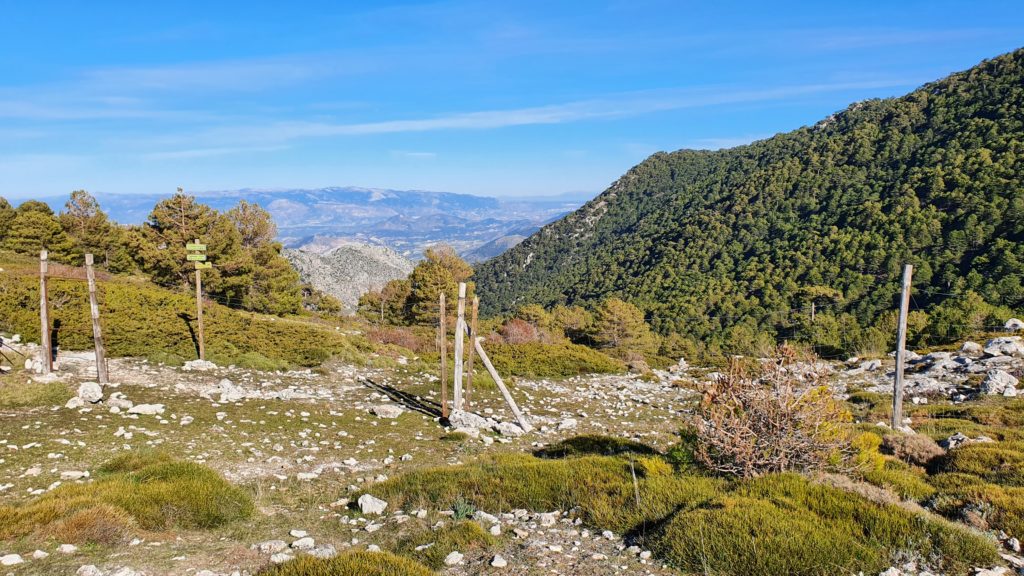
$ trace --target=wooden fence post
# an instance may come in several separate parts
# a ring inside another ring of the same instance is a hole
[[[447,388],[447,350],[446,315],[445,296],[442,291],[439,298],[439,316],[438,339],[438,345],[440,353],[441,389],[441,410],[443,418],[448,418],[449,413],[448,409]]]
[[[458,283],[458,290],[457,315],[455,330],[454,357],[454,410],[463,410],[463,355],[464,349],[465,311],[466,283]]]
[[[109,383],[108,372],[105,357],[105,350],[101,331],[94,270],[94,256],[91,254],[85,254],[85,262],[90,305],[90,310],[95,351],[97,377],[99,384],[105,384]]]
[[[467,353],[464,399],[467,410],[470,405],[470,399],[475,351],[475,346],[470,346]],[[479,298],[474,296],[472,303],[468,333],[471,343],[475,340],[477,333]]]
[[[489,359],[481,344],[483,337],[474,337],[474,344],[476,351],[484,365],[501,392],[505,400],[520,426],[524,431],[528,432],[532,430],[532,426],[527,418],[519,409],[500,376]]]
[[[195,274],[197,309],[198,338],[199,350],[199,359],[205,362],[205,347],[204,328],[203,315],[202,296],[201,271],[196,268]]]
[[[51,374],[52,364],[52,357],[51,330],[48,312],[48,291],[47,284],[48,262],[48,251],[43,249],[40,253],[40,309],[41,329],[40,348],[41,346],[40,358],[42,367],[40,372],[44,375]]]
[[[903,398],[906,337],[913,265],[906,264],[903,271],[898,329],[897,334],[896,363],[894,377],[894,385],[892,427],[895,430],[903,426],[902,410]]]

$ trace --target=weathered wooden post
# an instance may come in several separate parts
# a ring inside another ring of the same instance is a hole
[[[503,381],[491,362],[482,346],[483,337],[474,337],[474,344],[477,353],[501,392],[505,400],[520,426],[524,431],[528,432],[532,430],[532,426],[527,418],[519,409],[517,405]]]
[[[438,340],[438,346],[440,353],[441,389],[441,410],[443,418],[448,418],[449,413],[448,409],[447,388],[447,348],[446,317],[445,294],[442,292],[439,297],[439,317]]]
[[[206,245],[200,243],[199,239],[195,239],[192,243],[187,243],[186,246],[187,253],[186,257],[187,261],[194,262],[195,268],[195,278],[197,309],[197,335],[199,351],[199,359],[205,361],[205,343],[202,298],[202,291],[201,270],[211,268],[212,264],[206,261]]]
[[[892,421],[892,428],[897,429],[903,426],[902,410],[903,398],[904,376],[906,338],[909,309],[911,282],[913,266],[907,263],[903,271],[900,307],[897,335],[896,362],[894,377],[893,412]]]
[[[464,399],[467,409],[469,408],[475,351],[475,346],[470,346],[467,354]],[[478,296],[473,297],[468,334],[471,342],[476,338],[477,332],[477,328],[479,301]]]
[[[41,374],[46,375],[51,374],[52,364],[52,356],[51,329],[48,314],[48,289],[47,285],[48,263],[48,251],[43,249],[40,253],[40,311],[41,329],[40,346]]]
[[[97,375],[97,379],[100,384],[105,384],[109,383],[108,372],[105,357],[105,350],[101,331],[94,270],[94,256],[91,254],[85,254],[85,262],[90,305],[90,310],[94,343]]]
[[[458,292],[457,315],[455,330],[454,359],[454,410],[463,410],[463,363],[465,320],[465,309],[466,287],[466,283],[458,283]]]

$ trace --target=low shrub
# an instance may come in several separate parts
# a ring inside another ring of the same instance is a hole
[[[889,489],[903,499],[921,502],[932,496],[937,491],[927,481],[922,473],[914,471],[910,466],[898,460],[894,461],[890,460],[880,469],[872,470],[864,472],[863,476],[866,481],[877,486]]]
[[[426,567],[412,560],[386,552],[367,552],[361,551],[347,553],[328,559],[320,559],[309,556],[303,556],[260,572],[260,576],[433,576],[433,572]]]
[[[582,435],[560,441],[535,452],[536,456],[543,458],[561,458],[585,455],[593,455],[612,456],[627,453],[646,455],[658,454],[657,450],[643,444],[626,439],[600,435]]]
[[[544,378],[572,376],[586,374],[617,373],[622,372],[626,369],[623,363],[591,348],[569,343],[561,343],[545,344],[537,342],[518,344],[497,344],[487,341],[484,348],[499,374],[532,378]]]
[[[292,366],[316,366],[333,356],[340,356],[349,361],[361,361],[371,347],[365,339],[343,334],[329,326],[303,319],[273,317],[239,311],[208,301],[203,308],[207,355],[220,363],[274,369]],[[197,354],[195,315],[195,300],[191,295],[124,278],[101,282],[98,289],[105,344],[109,355],[145,357],[171,364],[195,358]],[[51,318],[60,321],[59,341],[62,348],[76,350],[92,349],[92,335],[87,290],[84,283],[54,278],[50,283],[52,307]],[[4,275],[0,280],[0,328],[23,334],[26,340],[39,341],[38,280],[30,277]]]
[[[883,436],[882,450],[902,461],[919,466],[927,466],[931,460],[943,455],[945,451],[930,437],[920,434],[910,434],[894,433]]]
[[[953,573],[963,572],[973,565],[986,565],[999,561],[995,547],[988,539],[935,517],[913,513],[896,506],[876,504],[854,494],[826,486],[811,483],[800,475],[770,475],[742,484],[731,494],[680,511],[646,541],[655,552],[683,570],[704,573],[759,575],[787,574],[808,575],[881,571],[902,555],[931,559],[934,568]]]
[[[949,518],[965,522],[982,529],[1001,530],[1012,536],[1024,539],[1024,488],[1014,487],[1004,487],[988,483],[978,476],[960,473],[940,473],[931,477],[930,482],[937,492],[928,501],[929,506],[937,512]]]
[[[496,456],[471,464],[417,470],[375,485],[371,492],[402,509],[425,506],[448,507],[460,497],[477,509],[494,513],[520,508],[541,512],[579,508],[584,521],[593,526],[624,533],[657,522],[683,504],[703,501],[719,495],[725,481],[705,477],[662,474],[645,475],[623,457],[585,456],[560,460],[545,460],[526,455],[509,454]],[[638,470],[637,485],[633,483],[632,470]],[[639,505],[636,495],[639,490]]]
[[[1003,443],[968,443],[952,450],[934,461],[933,470],[939,472],[954,472],[974,475],[994,484],[1019,487],[1024,486],[1024,452],[1015,450]]]
[[[371,342],[379,344],[398,346],[416,352],[423,350],[423,344],[421,341],[411,329],[395,327],[374,327],[367,332],[367,339]]]
[[[175,461],[165,454],[142,453],[122,456],[98,468],[95,481],[79,484],[66,484],[24,505],[13,507],[0,507],[0,541],[33,533],[77,535],[85,542],[108,543],[108,535],[120,533],[119,526],[126,530],[135,525],[148,530],[166,529],[174,526],[190,529],[213,528],[234,520],[250,517],[254,507],[248,494],[230,484],[209,468],[194,463]]]
[[[483,530],[476,522],[468,521],[446,525],[436,530],[427,529],[413,534],[399,541],[395,549],[395,553],[417,561],[435,570],[443,568],[445,557],[453,551],[465,553],[469,551],[487,549],[495,543],[495,538]],[[429,546],[420,550],[415,550],[422,546]]]

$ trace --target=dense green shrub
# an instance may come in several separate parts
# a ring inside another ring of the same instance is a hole
[[[561,377],[588,374],[615,373],[624,371],[625,367],[621,362],[593,349],[570,343],[543,344],[538,342],[519,344],[497,344],[490,342],[484,342],[485,350],[499,374],[535,378]]]
[[[903,554],[928,559],[939,569],[957,574],[975,565],[985,565],[999,560],[994,546],[988,539],[935,517],[913,513],[896,506],[877,504],[857,495],[834,488],[812,483],[799,475],[785,474],[768,476],[740,485],[734,493],[678,512],[650,540],[652,549],[681,569],[695,572],[744,575],[804,574],[809,575],[881,571]]]
[[[973,475],[995,484],[1020,487],[1024,486],[1024,452],[1017,451],[1002,443],[970,443],[952,450],[935,461],[934,469],[939,472],[953,472]]]

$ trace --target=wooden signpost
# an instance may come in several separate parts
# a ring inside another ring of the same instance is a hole
[[[911,282],[913,266],[908,264],[904,267],[902,283],[899,318],[897,333],[896,362],[894,377],[894,384],[892,429],[898,429],[903,426],[902,409],[903,402],[904,370],[906,351],[905,352],[910,296]]]
[[[47,285],[48,263],[48,251],[43,249],[40,253],[40,309],[41,331],[40,345],[41,374],[46,375],[51,374],[52,364],[52,355],[51,330],[48,312],[48,294]]]
[[[90,305],[90,310],[95,351],[97,377],[99,384],[107,384],[109,380],[107,367],[105,359],[105,351],[99,318],[99,311],[96,293],[96,289],[95,276],[93,267],[94,263],[94,258],[92,254],[85,254],[85,262],[88,288]]]
[[[197,335],[199,351],[199,359],[205,361],[205,350],[203,317],[202,296],[202,289],[201,270],[212,268],[212,264],[206,261],[206,252],[207,246],[200,243],[199,239],[196,239],[191,243],[186,244],[186,249],[188,253],[186,257],[187,261],[195,262],[195,277],[197,308]]]

